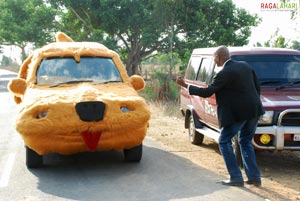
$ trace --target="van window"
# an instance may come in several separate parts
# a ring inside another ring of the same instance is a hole
[[[189,80],[195,80],[196,76],[197,73],[200,65],[201,59],[201,57],[191,57],[189,64],[186,71],[186,79]]]
[[[288,82],[299,81],[300,77],[300,55],[275,55],[233,55],[230,57],[234,60],[247,61],[254,69],[260,82],[268,85],[269,86],[277,86]]]
[[[222,67],[218,67],[217,64],[214,64],[214,67],[213,72],[211,78],[210,82],[211,80],[212,82],[212,78],[214,78],[217,74],[218,72],[219,74],[219,70],[220,71],[224,68]]]
[[[206,82],[208,77],[210,76],[211,72],[211,67],[212,59],[210,58],[203,58],[201,64],[199,72],[196,80],[200,82]]]

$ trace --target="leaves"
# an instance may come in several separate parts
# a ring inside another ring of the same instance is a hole
[[[32,43],[37,46],[40,46],[46,43],[49,39],[49,30],[54,29],[55,20],[55,16],[56,12],[52,7],[46,6],[42,0],[15,0],[5,1],[1,0],[0,7],[1,11],[0,16],[0,40],[3,44],[12,45],[16,45],[24,48],[27,43]]]
[[[260,22],[256,15],[252,16],[246,11],[242,9],[237,9],[231,0],[225,0],[221,1],[215,0],[105,0],[44,0],[9,0],[11,1],[0,0],[0,40],[2,43],[13,44],[23,47],[28,43],[34,43],[37,47],[51,40],[50,36],[57,30],[62,31],[69,35],[76,41],[97,41],[106,45],[110,48],[117,51],[126,62],[126,67],[129,74],[136,74],[142,59],[156,52],[166,52],[171,53],[176,52],[183,60],[187,60],[190,54],[191,50],[197,47],[206,47],[220,45],[243,45],[248,43],[247,38],[251,35],[250,27],[255,26]]]

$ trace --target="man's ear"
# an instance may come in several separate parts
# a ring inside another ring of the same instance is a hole
[[[145,85],[146,85],[144,79],[140,76],[136,75],[132,75],[130,78],[130,82],[135,90],[138,91],[144,89]]]
[[[25,79],[19,78],[15,78],[17,79],[12,79],[8,84],[8,90],[12,92],[15,96],[19,97],[23,96],[26,90],[27,86]]]

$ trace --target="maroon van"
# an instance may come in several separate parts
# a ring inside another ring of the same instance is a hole
[[[229,47],[231,59],[241,61],[246,61],[252,66],[256,73],[260,83],[261,89],[261,99],[266,113],[260,118],[253,142],[254,148],[262,150],[300,150],[300,51],[288,49],[274,48]],[[217,142],[219,137],[220,131],[217,118],[217,108],[215,95],[208,98],[202,98],[198,96],[189,95],[187,89],[182,87],[180,97],[180,104],[182,113],[185,117],[185,126],[189,131],[189,138],[192,144],[202,144],[204,136],[212,138]],[[213,58],[213,54],[217,48],[200,48],[193,50],[185,75],[185,79],[186,83],[202,87],[206,87],[211,83],[213,78],[222,68],[217,68]],[[236,137],[233,141],[235,152],[239,153],[239,148]],[[237,155],[239,162],[241,161],[240,154]]]

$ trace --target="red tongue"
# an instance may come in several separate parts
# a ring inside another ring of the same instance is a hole
[[[101,136],[101,132],[92,132],[94,133],[87,131],[85,131],[81,133],[83,139],[87,146],[90,151],[95,151],[97,147],[99,140]]]

